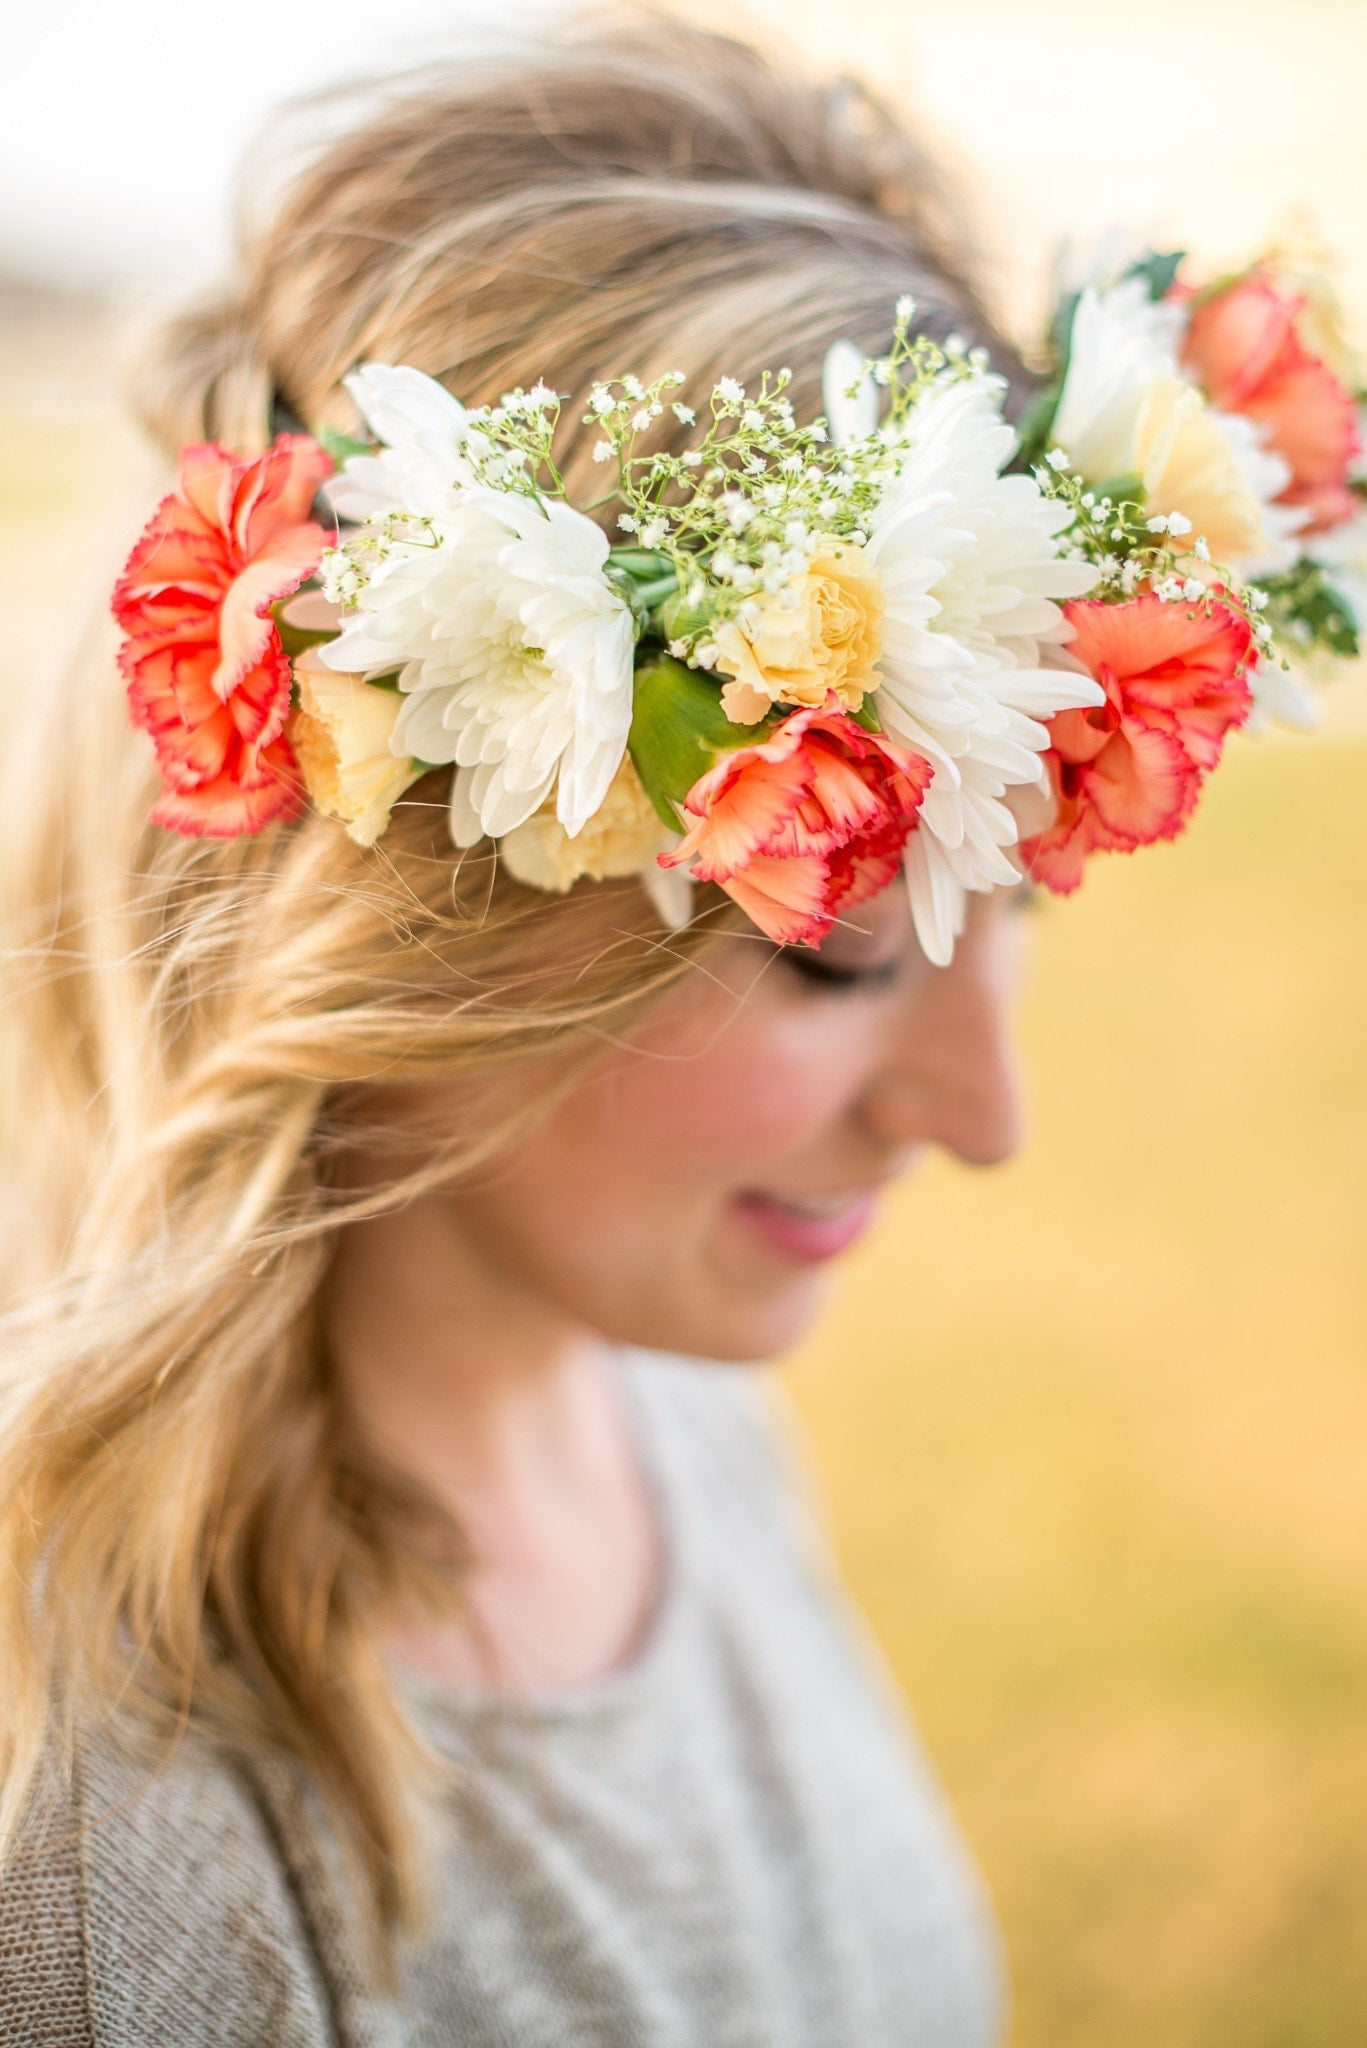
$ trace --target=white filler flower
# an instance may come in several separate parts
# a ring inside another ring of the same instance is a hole
[[[883,729],[930,759],[936,769],[907,849],[906,870],[918,938],[931,961],[946,965],[964,921],[967,893],[1015,883],[1020,872],[1008,853],[1019,837],[1016,821],[1004,798],[1013,787],[1042,784],[1047,719],[1061,709],[1101,703],[1100,686],[1069,664],[1064,648],[1069,629],[1055,601],[1083,594],[1096,580],[1092,566],[1058,555],[1056,537],[1070,516],[1066,506],[1044,497],[1031,477],[999,474],[1014,451],[1015,436],[1000,414],[994,380],[979,378],[941,380],[910,412],[900,469],[873,516],[866,554],[882,580],[886,606],[876,710]]]
[[[454,761],[450,830],[457,846],[509,832],[532,815],[555,787],[557,819],[574,836],[600,805],[624,754],[632,710],[633,626],[629,608],[603,575],[609,542],[595,523],[561,502],[472,488],[433,524],[435,545],[398,545],[365,587],[358,612],[324,653],[329,666],[371,673],[397,668],[405,700],[391,740],[394,751],[434,765]]]

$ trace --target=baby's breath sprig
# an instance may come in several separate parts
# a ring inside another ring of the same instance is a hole
[[[542,382],[525,391],[520,387],[503,394],[496,406],[471,409],[462,451],[477,483],[498,490],[516,492],[535,497],[566,497],[565,486],[552,451],[563,402],[558,394]]]
[[[673,654],[710,666],[710,630],[723,619],[751,614],[765,597],[797,603],[797,585],[815,549],[834,540],[863,544],[915,404],[931,383],[946,375],[977,375],[986,358],[957,340],[943,347],[911,330],[914,302],[898,301],[892,349],[862,370],[889,394],[886,420],[874,434],[840,448],[833,445],[824,419],[798,424],[789,395],[791,372],[765,373],[750,391],[737,378],[721,377],[710,394],[702,436],[683,452],[638,452],[638,443],[668,411],[685,427],[696,424],[699,412],[676,395],[685,381],[677,372],[647,385],[631,376],[594,386],[584,422],[595,429],[594,460],[614,467],[615,485],[598,503],[621,502],[615,563],[634,579],[637,604],[668,605],[660,626]]]
[[[1117,477],[1100,486],[1090,486],[1070,466],[1066,453],[1055,447],[1031,471],[1043,494],[1069,506],[1073,520],[1060,536],[1060,551],[1088,562],[1098,570],[1097,597],[1121,602],[1149,590],[1163,601],[1197,607],[1208,613],[1216,603],[1247,621],[1259,658],[1288,664],[1273,654],[1274,629],[1263,615],[1268,605],[1267,593],[1212,560],[1208,544],[1182,512],[1148,515],[1142,505],[1140,478]]]
[[[322,596],[345,612],[356,609],[368,584],[394,554],[440,545],[430,520],[403,510],[396,510],[376,517],[322,555],[317,574]]]
[[[597,430],[594,459],[615,468],[615,487],[600,502],[620,501],[618,561],[640,580],[638,594],[656,605],[672,599],[663,629],[673,653],[708,664],[708,634],[714,623],[742,612],[763,594],[780,595],[799,577],[818,542],[831,537],[861,541],[876,497],[869,460],[832,446],[823,420],[800,426],[787,395],[791,372],[766,373],[754,390],[727,376],[710,393],[702,436],[684,451],[638,452],[638,442],[668,410],[686,427],[698,422],[698,410],[674,396],[685,380],[677,372],[646,386],[633,377],[594,386],[585,422]]]
[[[905,428],[915,407],[930,385],[944,378],[961,378],[984,374],[990,365],[987,349],[970,346],[963,336],[950,334],[942,346],[926,335],[911,331],[917,307],[913,298],[903,295],[895,304],[893,342],[888,355],[865,362],[864,374],[889,395],[880,433],[884,440],[894,439]]]

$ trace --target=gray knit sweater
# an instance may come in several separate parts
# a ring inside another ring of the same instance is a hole
[[[428,1927],[404,1955],[398,1996],[373,1994],[308,1797],[275,1765],[237,1766],[192,1734],[155,1776],[109,1735],[82,1741],[74,1785],[46,1801],[0,1891],[0,2042],[7,2048],[933,2048],[988,2048],[999,2032],[996,1954],[973,1876],[870,1648],[834,1586],[768,1396],[747,1370],[633,1357],[623,1366],[659,1504],[667,1559],[666,1588],[647,1643],[630,1667],[593,1686],[523,1703],[408,1684],[413,1711],[448,1767]]]

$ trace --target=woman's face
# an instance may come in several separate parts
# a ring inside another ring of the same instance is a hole
[[[1007,1158],[1018,1141],[1018,1098],[1008,1020],[1023,923],[1010,897],[977,898],[950,968],[934,969],[916,946],[904,889],[897,885],[852,912],[817,952],[777,950],[753,934],[734,934],[665,994],[537,1129],[477,1184],[438,1195],[462,1245],[498,1283],[611,1340],[729,1360],[766,1357],[796,1340],[816,1312],[828,1266],[873,1220],[880,1192],[931,1144],[984,1166]]]

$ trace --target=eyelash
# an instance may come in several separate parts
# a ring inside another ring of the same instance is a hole
[[[890,986],[896,978],[902,962],[896,958],[870,968],[843,968],[823,961],[819,955],[803,948],[784,948],[781,956],[805,981],[818,985],[831,993],[872,992]]]

